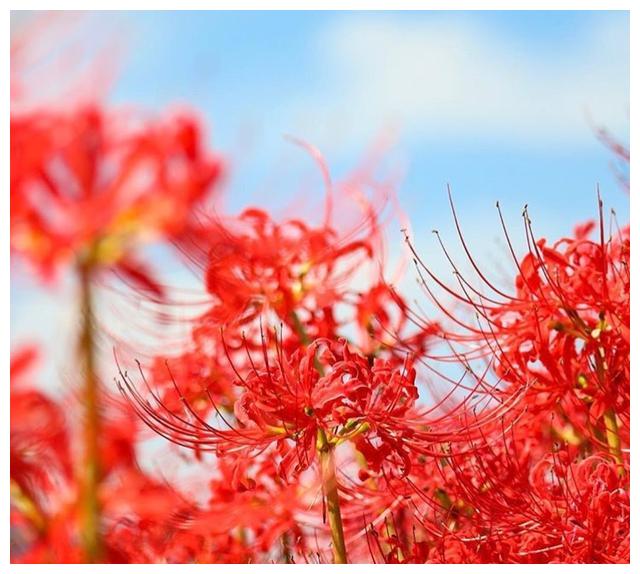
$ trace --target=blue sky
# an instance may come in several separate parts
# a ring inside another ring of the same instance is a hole
[[[282,138],[290,133],[320,147],[336,177],[347,172],[381,134],[397,134],[388,158],[406,167],[406,176],[397,193],[418,222],[442,220],[443,189],[450,182],[462,210],[467,202],[476,215],[499,199],[518,208],[525,203],[540,210],[544,234],[566,234],[571,223],[593,215],[595,184],[600,183],[605,200],[622,215],[627,212],[627,198],[617,190],[609,165],[610,155],[596,139],[592,125],[606,126],[624,142],[628,133],[629,79],[629,24],[627,12],[481,12],[98,12],[83,16],[62,16],[74,21],[69,34],[77,36],[75,50],[105,42],[120,64],[108,96],[112,102],[159,110],[181,104],[193,106],[204,115],[212,135],[212,144],[235,163],[229,199],[232,208],[259,201],[267,179],[287,165],[282,190],[270,190],[270,198],[286,191],[286,176],[309,167],[303,156]],[[50,43],[60,42],[54,33]]]
[[[428,12],[419,13],[247,12],[191,13],[133,13],[107,17],[126,37],[122,68],[111,95],[114,102],[133,102],[160,109],[179,101],[203,110],[217,147],[235,156],[241,150],[241,171],[231,187],[231,205],[259,201],[260,184],[285,157],[298,169],[305,164],[281,137],[289,132],[319,146],[336,174],[346,173],[378,135],[393,126],[398,138],[390,156],[407,164],[407,175],[398,193],[418,225],[421,217],[431,224],[441,220],[444,184],[451,183],[462,212],[467,204],[477,216],[490,212],[497,199],[518,209],[526,202],[543,221],[541,231],[553,235],[569,232],[572,223],[593,215],[596,183],[600,183],[605,200],[622,215],[627,211],[627,197],[618,191],[610,170],[608,154],[596,140],[588,118],[625,139],[628,131],[628,14],[621,12]],[[94,16],[91,25],[106,25]]]
[[[552,239],[570,233],[574,224],[596,215],[596,183],[608,207],[615,208],[621,221],[628,220],[628,196],[620,190],[610,169],[611,154],[597,141],[590,122],[607,127],[624,142],[628,136],[629,77],[629,25],[627,12],[554,12],[421,12],[417,13],[271,12],[98,13],[81,20],[80,30],[87,38],[105,36],[122,51],[121,66],[108,97],[115,104],[131,104],[159,111],[180,102],[199,109],[208,122],[213,145],[234,160],[227,205],[233,210],[249,204],[269,205],[288,196],[301,176],[313,169],[305,155],[282,139],[290,133],[320,147],[336,177],[347,173],[378,136],[392,129],[396,135],[388,160],[406,170],[397,195],[409,214],[420,250],[428,255],[434,243],[430,231],[437,227],[450,237],[452,229],[445,189],[451,183],[462,222],[480,260],[494,260],[494,239],[501,235],[494,205],[500,200],[514,229],[518,230],[521,207],[528,202],[537,232]],[[25,339],[36,323],[42,337],[57,332],[57,321],[68,321],[68,310],[53,295],[44,293],[19,278],[12,285],[12,339]],[[401,246],[399,229],[389,229],[392,244]],[[319,178],[311,193],[323,193]]]

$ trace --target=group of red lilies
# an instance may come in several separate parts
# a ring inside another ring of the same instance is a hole
[[[364,169],[335,183],[315,147],[300,144],[316,162],[325,180],[325,210],[315,223],[302,215],[276,219],[263,205],[232,214],[210,207],[231,165],[211,149],[198,116],[184,111],[160,117],[85,103],[72,106],[16,106],[11,115],[11,257],[47,284],[64,273],[75,276],[78,333],[68,352],[79,378],[64,397],[52,397],[34,365],[44,352],[31,346],[13,350],[11,371],[11,554],[14,562],[345,563],[623,563],[629,561],[630,230],[596,204],[595,220],[577,224],[571,236],[554,240],[536,237],[526,208],[523,214],[524,253],[519,252],[499,211],[510,279],[495,281],[473,255],[452,201],[451,221],[461,240],[457,253],[441,244],[454,272],[444,280],[422,258],[410,237],[385,224],[386,187]],[[204,295],[179,346],[152,355],[115,346],[107,362],[100,343],[120,335],[103,331],[104,317],[120,299],[104,305],[104,282],[136,303],[163,310],[146,343],[159,339],[180,303],[174,286],[163,281],[143,246],[154,242],[172,246],[197,277]],[[199,492],[150,469],[148,441],[159,434],[201,479]],[[407,300],[388,277],[386,246],[403,242],[430,311]],[[629,152],[619,145],[611,149],[624,161]]]

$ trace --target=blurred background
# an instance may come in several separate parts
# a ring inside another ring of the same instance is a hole
[[[384,150],[382,162],[396,175],[399,204],[409,216],[417,249],[437,268],[446,270],[431,231],[439,228],[446,242],[456,242],[445,186],[451,186],[463,229],[477,259],[486,266],[498,266],[505,248],[495,246],[502,233],[494,204],[499,200],[515,238],[522,238],[520,211],[528,203],[536,234],[552,241],[571,233],[574,223],[597,217],[597,184],[608,209],[615,209],[619,220],[628,221],[628,196],[617,182],[613,154],[597,138],[597,128],[606,128],[619,142],[628,142],[629,100],[629,19],[625,12],[557,12],[422,12],[418,13],[286,12],[206,12],[56,13],[49,22],[67,33],[39,35],[39,50],[57,50],[61,40],[73,43],[78,58],[86,56],[97,80],[92,87],[110,104],[157,111],[183,106],[195,107],[206,119],[212,147],[228,158],[229,169],[223,204],[230,212],[255,204],[284,215],[311,196],[294,195],[303,185],[306,194],[323,195],[322,179],[306,155],[282,137],[289,133],[320,148],[336,180],[348,174],[372,149]],[[48,355],[43,377],[55,386],[74,365],[67,364],[72,341],[74,284],[64,280],[46,290],[15,265],[11,283],[11,343],[38,342]],[[387,231],[391,259],[400,257],[403,247],[400,224],[392,222]],[[193,280],[175,261],[165,261],[173,284],[187,284]],[[35,14],[12,13],[12,44]],[[413,271],[407,271],[405,293],[418,297]],[[31,79],[44,95],[51,87],[35,70]],[[163,265],[163,252],[157,252],[156,264]],[[89,58],[93,52],[109,58]]]

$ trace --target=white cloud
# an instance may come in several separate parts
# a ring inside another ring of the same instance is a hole
[[[626,133],[628,122],[628,28],[622,18],[602,18],[575,31],[563,52],[527,50],[527,44],[467,20],[444,18],[409,20],[370,18],[364,16],[359,19],[345,19],[332,24],[320,38],[319,51],[329,77],[330,103],[321,103],[326,94],[311,102],[305,102],[299,116],[324,118],[317,126],[339,126],[342,132],[351,129],[354,136],[361,136],[363,129],[374,130],[390,123],[397,125],[403,134],[420,138],[511,142],[529,145],[559,146],[584,142],[593,143],[593,134],[587,118],[616,132]]]

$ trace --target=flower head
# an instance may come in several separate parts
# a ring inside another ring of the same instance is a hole
[[[124,113],[111,112],[98,105],[88,105],[74,110],[38,110],[11,116],[11,247],[43,273],[50,275],[60,263],[74,258],[104,266],[120,266],[126,274],[130,266],[130,250],[143,240],[159,236],[172,237],[183,228],[195,204],[203,200],[220,175],[221,161],[205,151],[200,128],[195,118],[185,114],[159,121],[146,121],[137,125]]]
[[[365,455],[396,454],[405,459],[403,436],[411,434],[410,421],[417,396],[415,373],[411,360],[407,359],[401,369],[382,359],[371,360],[350,350],[347,343],[316,340],[307,347],[288,355],[277,345],[275,355],[269,356],[265,343],[264,353],[255,359],[248,354],[246,373],[242,374],[234,367],[236,373],[234,385],[239,389],[233,410],[234,424],[213,404],[223,424],[206,421],[187,400],[176,380],[176,388],[183,400],[184,412],[176,414],[165,406],[153,390],[151,402],[136,390],[126,373],[122,373],[121,391],[132,399],[138,411],[149,426],[178,444],[205,451],[214,450],[220,455],[230,452],[257,452],[272,445],[282,454],[281,469],[283,476],[295,475],[308,467],[314,461],[319,433],[332,445],[353,441]],[[379,468],[381,460],[374,460],[373,464]]]

